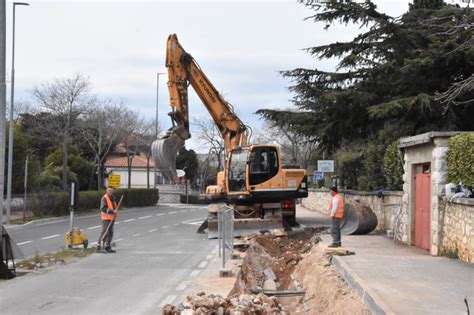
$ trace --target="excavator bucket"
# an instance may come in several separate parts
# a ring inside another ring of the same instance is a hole
[[[167,180],[170,183],[176,175],[176,157],[178,152],[184,145],[184,141],[177,133],[169,132],[164,136],[154,141],[152,145],[152,154],[155,164],[157,168]]]

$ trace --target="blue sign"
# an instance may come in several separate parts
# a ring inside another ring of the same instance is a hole
[[[315,182],[319,180],[322,180],[324,176],[324,173],[319,171],[314,171],[313,177],[313,181]]]

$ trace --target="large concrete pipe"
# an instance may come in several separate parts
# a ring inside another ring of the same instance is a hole
[[[367,234],[373,231],[377,227],[378,221],[376,215],[373,213],[368,204],[362,203],[358,201],[354,200],[350,200],[345,202],[344,209],[344,215],[341,224],[341,230],[342,234],[348,235]]]

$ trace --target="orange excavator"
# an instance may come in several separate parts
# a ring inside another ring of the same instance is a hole
[[[167,38],[166,65],[168,73],[168,85],[170,98],[172,127],[161,137],[152,144],[152,153],[156,164],[163,176],[169,180],[176,175],[175,161],[178,151],[191,136],[189,128],[188,95],[188,86],[191,85],[203,103],[219,130],[224,142],[226,152],[225,169],[217,174],[217,184],[206,188],[207,198],[223,200],[234,209],[234,236],[251,234],[262,229],[270,229],[293,226],[297,224],[295,220],[295,199],[307,197],[308,193],[306,170],[283,165],[279,146],[272,144],[249,144],[250,128],[243,123],[235,113],[232,106],[219,93],[190,54],[186,52],[180,44],[176,35],[172,34]],[[217,229],[217,218],[214,211],[210,211],[208,221],[209,237],[213,237]]]

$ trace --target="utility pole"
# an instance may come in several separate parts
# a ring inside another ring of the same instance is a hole
[[[166,74],[167,73],[163,73],[159,72],[158,74],[157,72],[157,79],[156,98],[156,109],[155,128],[155,139],[159,138],[158,137],[158,117],[159,109],[158,111],[159,99],[159,81],[160,75]],[[154,186],[153,186],[155,190],[157,187],[157,167],[155,159],[154,161]]]
[[[4,182],[5,176],[4,172],[5,162],[5,123],[6,101],[6,84],[5,80],[6,76],[6,0],[0,0],[0,229],[3,222],[4,198]]]
[[[12,45],[12,59],[11,80],[11,84],[9,122],[9,143],[8,162],[7,191],[6,219],[6,223],[8,224],[10,220],[11,204],[12,178],[13,151],[13,143],[14,125],[13,121],[14,103],[14,94],[15,72],[15,29],[16,5],[29,6],[29,3],[19,2],[13,2],[13,22]]]

